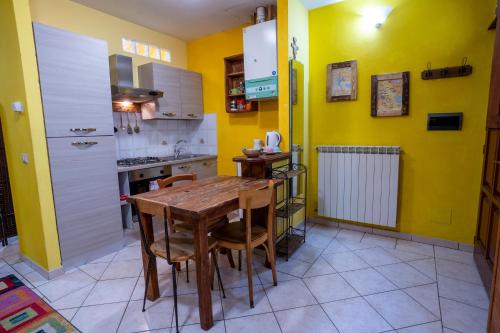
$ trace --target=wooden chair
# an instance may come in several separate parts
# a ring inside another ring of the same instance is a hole
[[[160,189],[163,189],[175,184],[176,183],[182,181],[193,181],[197,180],[197,174],[193,173],[189,174],[181,174],[157,180],[157,183]],[[170,232],[173,233],[178,231],[192,233],[193,231],[193,225],[183,223],[178,221],[174,221],[169,219],[168,224],[169,222]],[[226,217],[209,221],[207,228],[209,232],[230,222]],[[221,254],[226,254],[231,267],[233,268],[235,267],[233,258],[231,252],[225,249],[221,249]],[[186,260],[186,271],[188,271],[188,263]],[[186,276],[189,283],[188,272]],[[180,271],[180,263],[178,267]]]
[[[242,190],[239,194],[239,207],[245,210],[245,217],[243,221],[233,222],[226,225],[213,232],[212,236],[216,239],[219,246],[238,251],[245,250],[246,254],[249,296],[250,306],[254,308],[252,273],[252,252],[255,247],[262,245],[265,249],[269,261],[271,265],[274,285],[277,285],[275,254],[273,238],[273,228],[275,208],[274,189],[274,183],[270,180],[265,188],[253,190]],[[252,220],[251,213],[253,209],[265,208],[268,210],[266,227],[259,225],[252,225]]]
[[[147,292],[149,286],[150,270],[153,261],[158,257],[166,260],[171,267],[172,272],[175,317],[176,323],[176,332],[179,333],[178,326],[177,291],[176,270],[176,265],[190,259],[195,260],[195,254],[194,243],[192,234],[179,232],[170,235],[169,230],[168,221],[171,220],[171,214],[169,208],[165,208],[164,213],[164,225],[165,237],[152,243],[148,243],[147,239],[144,232],[144,227],[141,219],[140,208],[136,206],[139,213],[139,224],[143,248],[148,258],[146,274],[146,279],[143,302],[142,312],[144,312]],[[208,237],[208,249],[211,255],[212,264],[217,274],[219,286],[225,299],[225,294],[217,261],[217,244],[215,238]],[[212,277],[213,282],[213,268],[211,268]]]

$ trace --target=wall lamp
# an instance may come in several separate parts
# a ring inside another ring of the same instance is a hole
[[[392,12],[393,8],[392,6],[375,6],[363,8],[361,12],[363,25],[366,28],[372,28],[374,27],[378,29],[382,26],[391,12]]]

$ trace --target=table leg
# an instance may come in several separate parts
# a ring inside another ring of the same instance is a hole
[[[208,330],[213,326],[213,318],[211,296],[211,285],[209,268],[208,237],[208,233],[207,229],[208,219],[204,219],[194,223],[194,242],[196,258],[197,283],[199,302],[199,312],[201,329]]]
[[[160,295],[159,290],[157,269],[156,260],[152,260],[150,269],[150,279],[147,294],[147,299],[151,301],[158,299]],[[141,219],[143,222],[144,231],[147,241],[151,244],[154,240],[154,235],[152,221],[152,215],[141,213]],[[141,245],[142,253],[143,265],[144,275],[145,279],[147,274],[146,274],[148,262],[148,256],[144,250],[144,245],[141,238],[142,247]]]

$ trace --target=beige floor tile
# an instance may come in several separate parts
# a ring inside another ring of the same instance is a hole
[[[131,301],[128,305],[118,330],[119,333],[128,333],[158,329],[162,329],[171,327],[174,303],[173,298],[169,297],[167,298],[161,298],[152,303],[148,302],[145,312],[142,312],[142,301]]]
[[[443,333],[441,321],[437,321],[437,322],[428,323],[428,324],[419,325],[402,329],[401,329],[396,332],[401,333]]]
[[[81,306],[94,287],[95,286],[95,282],[81,289],[80,289],[58,299],[57,301],[48,303],[56,310],[72,308],[77,308]]]
[[[69,321],[71,321],[74,316],[78,310],[78,308],[74,308],[72,309],[68,309],[58,310],[58,313],[62,315],[63,317]]]
[[[24,275],[33,271],[33,270],[27,263],[23,262],[19,262],[12,265],[12,269],[13,267],[19,274]]]
[[[115,256],[116,254],[116,252],[114,252],[96,259],[90,262],[91,263],[100,263],[111,262]]]
[[[158,275],[159,286],[160,296],[163,297],[173,296],[173,289],[172,274],[167,274],[165,275]],[[145,281],[144,277],[139,277],[139,278],[135,287],[132,295],[131,300],[142,300],[144,296]],[[181,293],[178,289],[178,294],[182,294]]]
[[[406,293],[429,311],[437,318],[441,318],[439,303],[439,297],[437,287],[437,283],[428,285],[413,287],[405,289],[404,290]]]
[[[91,263],[84,265],[83,265],[78,268],[95,279],[98,280],[102,277],[102,275],[108,266],[109,263],[103,263]]]
[[[342,300],[324,304],[321,305],[327,314],[341,333],[370,333],[385,332],[390,330],[393,328],[361,297],[357,298]]]
[[[315,260],[320,256],[324,249],[309,245],[309,243],[304,243],[291,257],[291,259],[299,260],[310,263],[314,263]]]
[[[127,246],[117,252],[113,259],[114,262],[118,261],[127,260],[141,259],[142,257],[141,250],[141,246]]]
[[[277,271],[300,278],[302,278],[312,265],[312,263],[307,263],[299,260],[295,260],[290,258],[288,261],[281,260],[281,259],[277,261],[276,268]]]
[[[390,253],[391,250],[387,251],[380,247],[376,247],[372,248],[359,250],[354,251],[354,253],[363,259],[367,263],[372,267],[377,266],[392,264],[401,262],[402,261]]]
[[[190,294],[186,295],[180,295],[178,298],[179,326],[181,326],[198,323],[200,322],[199,315],[198,298],[198,294]],[[220,298],[218,292],[214,291],[212,294],[212,304],[213,316],[214,320],[222,320],[223,318],[222,307]],[[175,326],[175,322],[172,322],[172,325]]]
[[[341,229],[338,233],[336,237],[336,239],[356,242],[360,242],[364,235],[364,234],[365,233],[347,229]]]
[[[226,320],[226,333],[253,333],[257,332],[276,333],[281,333],[281,331],[276,320],[275,316],[271,313],[267,314],[263,314]]]
[[[278,283],[278,286],[265,286],[266,293],[274,311],[283,310],[298,307],[316,304],[317,302],[302,280],[292,280]]]
[[[442,313],[443,326],[463,333],[485,333],[488,313],[486,310],[481,309],[451,300],[440,298],[441,309]]]
[[[350,249],[344,245],[342,241],[338,239],[333,239],[330,243],[324,250],[323,254],[331,253],[348,252],[352,250]]]
[[[261,286],[256,286],[254,289],[254,308],[250,308],[248,287],[225,289],[226,298],[222,298],[222,303],[225,319],[229,319],[239,317],[264,313],[272,312],[272,308],[264,291]]]
[[[428,277],[433,280],[436,281],[437,277],[436,268],[436,264],[435,259],[431,258],[429,259],[425,259],[410,261],[406,263],[408,264],[416,269],[420,272]]]
[[[401,263],[389,265],[376,267],[375,269],[387,278],[397,286],[401,288],[406,288],[415,286],[420,285],[427,284],[435,282],[411,266],[405,263]]]
[[[123,314],[127,306],[127,302],[123,302],[121,303],[105,304],[86,307],[81,307],[72,319],[72,323],[80,330],[85,333],[93,333],[116,332]]]
[[[413,252],[402,250],[396,247],[396,249],[386,249],[388,253],[396,257],[402,261],[409,262],[407,261],[412,261],[416,260],[433,258],[433,256],[429,256],[424,254]]]
[[[307,278],[303,280],[307,286],[312,293],[320,303],[330,302],[343,299],[355,297],[360,295],[338,274],[331,274],[329,275],[325,275]]]
[[[138,278],[127,278],[123,279],[99,281],[84,302],[84,305],[93,305],[111,303],[129,301],[129,300],[136,285]]]
[[[482,308],[487,310],[489,306],[489,298],[487,293],[485,289],[482,285],[474,284],[455,279],[450,278],[443,276],[438,276],[439,290],[440,296],[443,297],[454,300],[474,306]]]
[[[269,268],[263,267],[256,267],[256,272],[258,272],[258,276],[262,284],[264,285],[273,283],[272,272],[273,271]],[[299,279],[295,276],[294,276],[278,271],[277,272],[277,276],[278,284],[285,281],[295,280]],[[225,287],[224,276],[223,278],[224,285]]]
[[[473,253],[463,251],[454,249],[447,248],[443,247],[435,246],[435,254],[437,259],[444,259],[459,262],[465,264],[474,265],[475,263],[474,262]]]
[[[362,243],[385,248],[394,249],[396,245],[396,239],[394,238],[377,235],[373,234],[368,234],[368,233],[362,238],[361,243]]]
[[[44,294],[52,303],[62,297],[91,284],[95,282],[95,280],[80,270],[76,270],[71,273],[67,273],[60,276],[38,287],[38,290]]]
[[[307,332],[322,333],[339,333],[323,310],[319,305],[310,306],[276,312],[275,314],[283,333],[303,333]]]
[[[338,272],[340,272],[360,269],[369,267],[369,265],[363,260],[353,252],[343,252],[341,253],[333,253],[322,255],[325,260]]]
[[[46,284],[51,281],[47,279],[37,272],[35,270],[24,275],[24,278],[31,284],[35,287],[39,287],[42,285]],[[0,274],[5,275],[15,273],[17,273],[12,270],[12,271],[8,273],[4,273],[0,272]]]
[[[361,295],[366,295],[388,291],[398,289],[398,287],[391,282],[381,274],[372,268],[368,268],[364,269],[340,273],[345,280]]]
[[[142,260],[128,260],[126,261],[114,261],[110,263],[102,275],[101,280],[105,280],[116,279],[137,277],[140,275],[142,268]]]
[[[477,284],[482,285],[482,281],[478,272],[474,265],[465,264],[453,261],[441,259],[436,259],[436,263],[437,273],[444,276],[457,279],[468,282]]]
[[[431,257],[434,257],[434,250],[433,245],[416,242],[412,241],[404,240],[397,239],[396,249],[399,250],[417,253]]]
[[[435,316],[405,293],[399,290],[387,292],[364,297],[376,310],[380,314],[396,329],[422,324],[438,320]]]
[[[199,324],[191,324],[193,325],[188,325],[180,327],[179,328],[179,332],[182,333],[205,333],[208,331],[203,330],[200,326]],[[215,321],[213,327],[207,332],[214,333],[225,333],[225,325],[224,321]],[[160,331],[153,331],[155,332],[150,332],[153,333],[164,333]],[[175,327],[173,327],[171,333],[175,333]]]
[[[324,258],[320,257],[319,257],[304,275],[304,278],[307,277],[336,273],[336,271],[328,264]]]

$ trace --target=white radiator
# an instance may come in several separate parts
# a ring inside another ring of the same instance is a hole
[[[319,151],[318,166],[318,212],[320,216],[390,227],[396,227],[400,147],[391,146],[319,146],[315,148]]]

